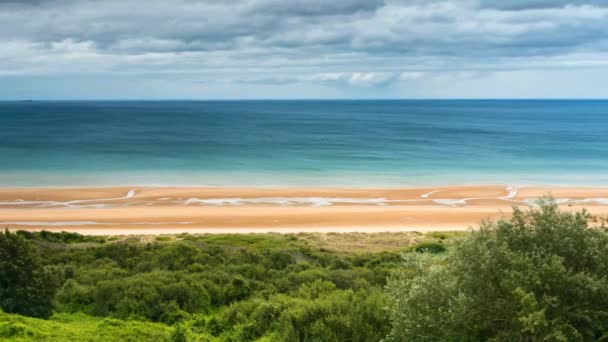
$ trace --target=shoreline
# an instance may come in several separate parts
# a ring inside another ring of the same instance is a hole
[[[144,189],[148,188],[163,189],[204,189],[208,188],[233,189],[253,189],[264,190],[271,189],[282,190],[289,189],[312,190],[384,190],[407,190],[437,188],[453,188],[499,186],[504,187],[509,186],[519,188],[533,188],[604,189],[608,189],[608,181],[581,182],[575,181],[571,183],[560,181],[555,182],[521,181],[505,182],[489,180],[483,181],[439,182],[418,182],[414,184],[406,183],[370,183],[366,185],[360,183],[318,184],[296,183],[285,183],[253,185],[236,183],[230,184],[164,183],[130,183],[108,183],[73,185],[52,184],[16,185],[0,185],[0,191],[11,190],[65,190],[135,188]]]
[[[576,209],[586,208],[591,214],[608,217],[608,187],[518,187],[503,185],[462,185],[406,188],[350,188],[334,187],[328,188],[284,187],[98,187],[0,188],[0,228],[30,230],[68,231],[94,235],[209,233],[266,233],[333,232],[444,231],[467,230],[478,225],[484,219],[495,220],[509,215],[513,206],[533,206],[536,198],[551,194],[560,207]]]

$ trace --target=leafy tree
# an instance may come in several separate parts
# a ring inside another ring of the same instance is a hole
[[[540,208],[525,212],[515,208],[512,218],[494,223],[486,223],[445,257],[414,253],[406,255],[405,267],[389,282],[388,289],[391,299],[390,313],[393,325],[389,339],[394,341],[417,340],[510,340],[530,341],[537,340],[574,341],[608,339],[608,234],[605,225],[591,227],[590,223],[594,220],[587,212],[560,211],[551,200],[540,202]]]
[[[36,317],[47,317],[51,315],[53,307],[52,299],[57,286],[57,281],[50,273],[42,267],[37,251],[32,244],[21,236],[11,233],[6,229],[0,236],[0,308],[6,312]]]

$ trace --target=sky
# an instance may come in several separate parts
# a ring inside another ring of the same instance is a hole
[[[190,99],[413,98],[608,98],[608,0],[103,0],[0,0],[0,99]]]

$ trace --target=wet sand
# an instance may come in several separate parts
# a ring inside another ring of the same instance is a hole
[[[478,225],[481,220],[508,216],[513,206],[528,207],[538,198],[551,193],[562,207],[574,209],[586,208],[593,214],[608,215],[608,188],[554,187],[512,187],[501,185],[461,186],[377,189],[313,188],[260,188],[192,187],[184,188],[156,187],[66,188],[0,188],[0,226],[13,229],[67,231],[101,235],[190,233],[313,232],[361,232],[465,230]]]

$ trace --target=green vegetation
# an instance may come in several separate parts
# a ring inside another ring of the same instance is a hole
[[[406,256],[406,265],[389,283],[388,290],[392,298],[391,315],[393,326],[390,338],[395,341],[442,340],[457,341],[470,340],[525,341],[587,341],[608,339],[608,234],[604,225],[591,229],[588,225],[592,218],[586,213],[559,212],[556,205],[545,203],[540,209],[528,212],[515,210],[512,219],[482,225],[481,229],[456,247],[447,255],[440,257],[410,254]]]
[[[7,312],[36,317],[48,317],[52,312],[52,298],[59,283],[52,271],[42,267],[41,261],[35,248],[21,237],[6,231],[0,234],[0,308]]]
[[[3,233],[0,239],[0,330],[0,340],[27,341],[391,341],[495,340],[599,340],[608,338],[608,230],[585,213],[560,212],[555,205],[548,203],[531,212],[514,211],[512,219],[482,225],[481,230],[470,233],[431,233],[323,234],[181,235],[101,238],[68,233]]]
[[[28,248],[22,255],[40,255],[40,268],[51,270],[59,287],[53,288],[55,313],[47,322],[8,314],[0,314],[1,330],[4,338],[28,340],[130,340],[229,341],[265,340],[270,341],[378,341],[389,333],[390,325],[386,309],[388,297],[383,290],[389,275],[401,265],[401,253],[415,243],[441,241],[418,233],[381,234],[312,234],[290,235],[268,234],[236,235],[191,235],[124,237],[113,240],[62,233],[6,233],[7,237]],[[12,283],[15,288],[22,287],[21,283]],[[383,247],[390,239],[390,247]]]
[[[105,341],[170,341],[174,329],[163,324],[147,322],[141,322],[130,320],[126,321],[110,318],[98,318],[79,313],[75,314],[57,313],[46,320],[4,313],[0,312],[0,341],[49,341]]]
[[[444,244],[436,242],[425,242],[417,244],[411,248],[411,250],[420,253],[430,253],[434,254],[441,253],[446,251],[446,248]]]
[[[76,233],[68,232],[52,232],[44,230],[35,232],[25,231],[21,230],[16,232],[16,234],[28,240],[34,240],[40,242],[64,243],[68,244],[89,242],[96,243],[104,243],[106,240],[106,238],[101,236],[87,236]]]

